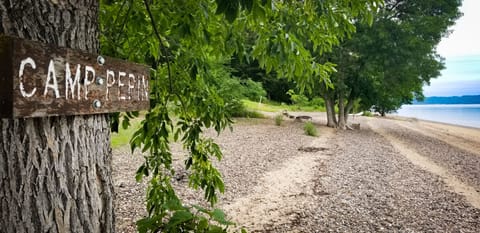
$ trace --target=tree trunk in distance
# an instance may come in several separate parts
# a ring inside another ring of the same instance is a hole
[[[345,130],[346,128],[345,110],[344,97],[344,95],[342,91],[341,93],[340,91],[338,101],[339,99],[338,106],[339,111],[338,114],[338,128]]]
[[[109,119],[107,114],[84,116],[68,116],[20,119],[2,119],[0,123],[0,231],[8,233],[19,232],[114,232],[113,184],[111,176],[111,156]],[[90,53],[98,53],[98,0],[93,0],[0,0],[0,14],[1,20],[0,33],[51,44],[57,46],[83,50]]]
[[[336,128],[337,126],[336,118],[335,113],[334,102],[331,97],[327,94],[324,94],[323,97],[325,101],[326,110],[327,118],[327,126],[329,127]]]
[[[354,104],[354,99],[350,99],[350,97],[345,108],[344,116],[345,118],[345,122],[348,123],[349,115],[353,108]]]

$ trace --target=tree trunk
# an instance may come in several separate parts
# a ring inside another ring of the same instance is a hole
[[[346,128],[345,110],[344,98],[344,94],[341,92],[340,91],[338,101],[339,99],[338,106],[339,111],[338,114],[338,128],[345,130]]]
[[[349,115],[353,108],[354,104],[354,99],[350,99],[350,97],[345,108],[344,116],[345,118],[345,123],[348,124]]]
[[[2,119],[0,125],[0,210],[0,232],[114,232],[113,191],[113,183],[111,177],[111,156],[109,120],[108,115],[92,115],[90,116],[68,116],[21,119]],[[72,0],[68,1],[52,0],[0,0],[0,15],[2,19],[0,33],[52,44],[58,46],[84,50],[90,53],[98,53],[98,0]]]
[[[327,126],[330,127],[335,128],[337,127],[337,123],[335,114],[335,110],[334,105],[335,107],[335,103],[332,99],[328,94],[324,94],[325,106],[326,106],[327,122]]]

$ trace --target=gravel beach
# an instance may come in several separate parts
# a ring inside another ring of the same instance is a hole
[[[222,208],[231,219],[252,232],[480,232],[480,130],[408,119],[395,119],[356,117],[350,123],[360,123],[361,130],[340,131],[324,127],[326,117],[321,113],[293,113],[312,116],[319,131],[319,137],[310,137],[303,134],[303,123],[286,120],[282,126],[275,126],[273,119],[239,119],[232,132],[227,131],[218,136],[211,134],[220,145],[224,153],[224,160],[215,163],[223,175],[226,187],[217,207]],[[135,182],[134,173],[144,158],[139,154],[131,155],[127,146],[115,150],[113,163],[116,198],[116,222],[117,232],[135,232],[135,221],[145,214],[143,201],[145,184]],[[182,168],[184,151],[176,144],[173,148],[175,156],[174,166],[178,171],[174,186],[187,203],[202,203],[202,193],[186,188],[187,178]]]

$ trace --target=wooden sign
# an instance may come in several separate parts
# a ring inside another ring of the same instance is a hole
[[[59,115],[79,115],[144,110],[149,108],[149,67],[117,59],[89,54],[81,51],[64,48],[53,47],[45,44],[7,36],[0,36],[0,118],[16,118],[39,117]]]

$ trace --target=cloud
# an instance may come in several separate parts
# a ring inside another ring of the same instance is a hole
[[[478,25],[480,21],[480,14],[477,12],[480,8],[480,1],[476,0],[464,0],[460,9],[464,14],[456,23],[451,29],[453,32],[448,38],[444,38],[440,43],[437,48],[438,53],[447,58],[451,57],[473,55],[480,55],[480,30],[478,30]]]

